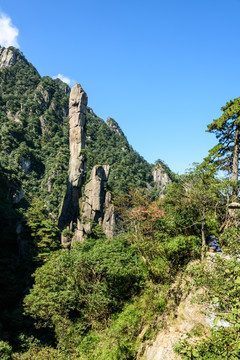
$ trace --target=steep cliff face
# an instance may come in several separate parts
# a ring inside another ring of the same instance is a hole
[[[96,165],[92,170],[90,180],[85,188],[84,194],[81,201],[82,204],[81,209],[81,215],[80,219],[77,224],[77,229],[71,242],[79,241],[83,241],[86,236],[90,235],[95,224],[102,225],[103,230],[106,236],[110,238],[114,236],[116,225],[116,216],[113,205],[111,203],[111,194],[107,190],[107,183],[110,171],[110,167],[107,165]]]
[[[17,61],[17,57],[16,53],[13,52],[10,48],[6,48],[0,47],[0,69],[4,68],[5,67],[10,67],[14,65],[15,65],[16,61]]]
[[[79,84],[75,84],[71,91],[69,101],[69,123],[70,127],[69,134],[70,158],[69,167],[69,181],[73,187],[80,188],[83,184],[86,173],[86,158],[83,152],[81,151],[85,149],[85,143],[86,133],[85,129],[86,119],[86,108],[88,99],[86,94],[82,88]]]
[[[86,157],[84,152],[85,148],[85,143],[86,133],[85,129],[86,121],[86,108],[88,99],[86,94],[79,84],[75,84],[71,91],[69,101],[69,143],[70,151],[69,170],[67,192],[65,197],[59,222],[60,227],[63,228],[64,224],[70,223],[71,221],[76,222],[79,215],[79,199],[81,195],[81,189],[86,177]]]
[[[163,193],[167,185],[172,181],[170,177],[166,172],[163,167],[159,162],[154,168],[152,173],[153,175],[153,179],[156,186],[159,191],[159,196],[162,197],[163,195]]]

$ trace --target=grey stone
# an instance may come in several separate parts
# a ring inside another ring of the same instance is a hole
[[[16,63],[17,59],[17,57],[15,53],[10,49],[1,47],[0,50],[0,69],[8,67],[12,67]]]
[[[22,158],[21,165],[22,170],[24,170],[25,174],[28,174],[30,170],[31,164],[31,160],[29,159]]]
[[[166,187],[171,181],[170,177],[168,175],[164,170],[164,169],[161,164],[157,164],[154,168],[152,173],[153,175],[153,179],[155,184],[159,190],[159,196],[162,197],[163,197],[163,193]]]
[[[81,196],[81,190],[85,180],[86,174],[86,157],[84,152],[85,146],[86,130],[85,132],[86,117],[87,95],[79,84],[75,84],[71,91],[69,101],[69,123],[70,127],[69,134],[69,142],[70,152],[69,169],[67,190],[62,208],[61,215],[59,219],[59,225],[61,229],[72,221],[76,222],[79,215],[79,199]]]
[[[118,124],[115,120],[109,117],[108,117],[106,121],[107,126],[111,129],[111,131],[119,135],[120,136],[125,137],[125,136],[122,130]]]
[[[91,235],[94,224],[102,225],[103,230],[106,236],[106,237],[110,238],[114,236],[116,227],[116,216],[115,212],[114,207],[111,203],[111,193],[106,191],[108,178],[110,171],[110,165],[97,165],[93,167],[91,174],[90,179],[85,188],[84,194],[82,198],[81,215],[80,219],[77,223],[77,229],[72,240],[72,244],[76,241],[83,241],[87,236]]]

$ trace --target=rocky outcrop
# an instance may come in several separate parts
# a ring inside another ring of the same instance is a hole
[[[117,228],[117,215],[115,211],[114,205],[111,202],[111,193],[109,192],[107,192],[105,198],[105,206],[104,204],[105,211],[102,224],[103,230],[107,238],[112,238],[115,234],[116,236]]]
[[[172,181],[170,177],[166,172],[163,167],[159,162],[154,168],[152,173],[153,175],[153,179],[156,186],[159,191],[159,196],[162,197],[163,197],[163,193],[167,185]]]
[[[82,200],[81,213],[81,220],[78,220],[77,229],[73,237],[72,242],[79,241],[83,241],[84,238],[90,234],[91,234],[94,224],[98,224],[102,225],[103,230],[106,236],[110,238],[114,236],[116,225],[116,215],[114,209],[114,207],[111,203],[111,194],[107,190],[107,181],[109,176],[110,168],[108,165],[96,165],[92,170],[90,180],[86,186]]]
[[[68,85],[58,78],[56,78],[55,81],[58,85],[61,90],[66,94],[69,94],[71,91],[71,89]]]
[[[75,84],[71,91],[70,95],[69,104],[69,123],[70,127],[69,138],[70,153],[69,174],[69,182],[74,186],[72,187],[80,188],[84,181],[86,173],[86,158],[84,153],[86,133],[85,129],[86,121],[86,108],[88,99],[86,93],[79,84]]]
[[[24,174],[29,174],[31,166],[31,161],[30,159],[22,158],[21,162],[21,166],[22,170],[26,173]]]
[[[82,209],[82,214],[80,215],[84,218],[91,219],[97,222],[103,218],[103,205],[105,201],[105,191],[107,184],[108,176],[109,178],[110,166],[108,165],[102,165],[100,166],[96,165],[92,170],[90,180],[86,186],[84,194]]]
[[[174,350],[175,345],[177,344],[179,340],[194,329],[198,327],[204,327],[207,332],[209,328],[206,322],[206,317],[203,312],[206,312],[206,307],[202,305],[197,304],[195,300],[196,294],[191,293],[185,298],[183,298],[178,306],[176,306],[175,318],[173,318],[173,312],[170,313],[170,316],[165,319],[163,329],[159,331],[156,338],[151,345],[147,345],[144,355],[140,358],[143,360],[182,360],[181,356],[177,355]],[[201,296],[201,292],[199,291],[199,296]]]
[[[0,47],[0,69],[8,67],[12,67],[16,63],[17,59],[17,55],[10,48],[6,48]]]
[[[67,190],[62,209],[62,212],[59,221],[60,228],[63,228],[63,226],[70,223],[71,221],[76,222],[79,215],[79,199],[81,195],[81,191],[86,175],[86,157],[84,152],[85,146],[85,140],[86,134],[85,130],[86,118],[87,95],[79,84],[75,84],[71,91],[69,101],[69,123],[70,127],[69,134],[70,158],[69,163],[69,170]]]
[[[120,136],[126,137],[125,136],[122,130],[118,124],[115,120],[109,117],[108,117],[106,121],[107,126],[112,130],[110,131],[112,131]]]

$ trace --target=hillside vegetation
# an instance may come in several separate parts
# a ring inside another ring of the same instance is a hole
[[[214,328],[207,334],[198,330],[198,339],[191,340],[191,334],[178,341],[175,350],[182,359],[236,359],[240,358],[239,333],[240,322],[239,283],[239,216],[237,207],[239,183],[236,174],[236,155],[238,138],[232,134],[238,132],[240,107],[237,99],[222,109],[223,117],[209,126],[210,131],[216,131],[219,142],[202,164],[196,164],[185,175],[177,176],[161,161],[157,161],[168,174],[172,181],[168,184],[161,199],[153,182],[152,173],[153,167],[132,149],[117,122],[109,118],[106,124],[89,107],[87,113],[86,138],[87,178],[93,166],[99,164],[106,164],[112,166],[107,188],[112,194],[114,206],[121,221],[121,227],[117,236],[108,240],[102,230],[100,223],[95,225],[91,235],[81,243],[76,243],[68,250],[61,247],[58,220],[67,186],[69,155],[68,103],[70,88],[58,79],[40,76],[37,71],[17,49],[9,48],[16,56],[16,62],[10,66],[0,69],[0,176],[0,238],[1,243],[0,268],[1,274],[0,359],[29,360],[57,359],[66,360],[122,360],[147,359],[145,350],[164,326],[164,319],[180,302],[182,291],[201,288],[205,289],[202,301],[215,304],[217,318],[226,320],[230,326]],[[206,266],[206,254],[209,249],[205,240],[209,234],[217,235],[225,257],[215,257],[214,272]],[[176,279],[186,278],[191,279],[185,288],[174,290]],[[218,170],[226,167],[232,176],[231,180],[219,179]],[[72,235],[70,229],[65,229],[68,236]]]

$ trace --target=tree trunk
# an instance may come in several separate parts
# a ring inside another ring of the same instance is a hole
[[[201,257],[202,261],[204,259],[205,251],[206,242],[205,233],[205,214],[203,210],[202,219],[201,231],[202,235],[202,244],[201,253]]]
[[[238,183],[237,185],[238,177],[238,172],[239,164],[238,166],[239,160],[239,142],[240,128],[240,124],[236,124],[236,128],[234,144],[233,157],[232,179],[235,183],[233,187],[232,198],[232,202],[233,202],[237,201],[238,195]]]

